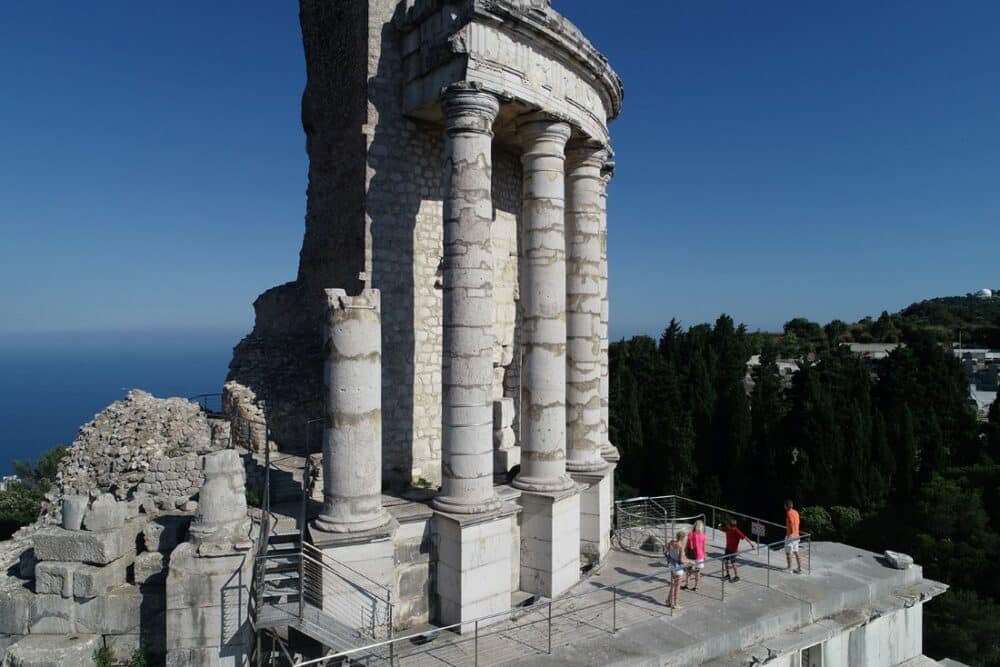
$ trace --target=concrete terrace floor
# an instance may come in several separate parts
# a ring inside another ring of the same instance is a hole
[[[664,605],[670,579],[663,560],[614,549],[599,570],[581,581],[571,592],[551,603],[551,654],[549,650],[549,605],[547,599],[512,614],[509,620],[480,628],[478,635],[444,632],[424,644],[412,639],[395,643],[395,663],[403,667],[478,665],[638,665],[734,664],[768,656],[768,649],[810,645],[868,620],[873,615],[910,604],[944,590],[943,585],[923,579],[919,566],[905,571],[890,569],[876,554],[837,543],[813,543],[811,573],[795,574],[784,571],[784,552],[772,551],[769,568],[767,549],[741,556],[740,582],[723,584],[720,561],[707,563],[699,591],[681,591],[681,610],[673,611]],[[708,558],[722,554],[724,542],[722,534],[709,529]],[[382,664],[378,657],[354,655],[363,664]],[[803,565],[808,558],[810,546],[803,543]],[[388,659],[388,651],[378,650],[379,657]],[[613,604],[611,586],[618,586]],[[640,576],[648,579],[628,582]]]

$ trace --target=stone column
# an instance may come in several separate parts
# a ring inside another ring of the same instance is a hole
[[[564,150],[570,135],[570,125],[539,114],[530,114],[519,119],[518,130],[522,142],[523,183],[521,285],[523,363],[522,373],[521,470],[512,485],[527,491],[553,492],[570,488],[574,484],[566,473],[566,262],[564,223]]]
[[[571,473],[592,472],[606,468],[608,463],[601,456],[602,447],[607,440],[606,428],[602,428],[601,361],[602,344],[603,280],[602,247],[603,199],[604,185],[601,172],[609,152],[599,144],[584,143],[573,146],[567,151],[566,194],[567,341],[567,404],[566,413],[567,435],[567,468]]]
[[[495,511],[501,504],[493,491],[492,401],[493,351],[493,263],[491,241],[491,227],[493,220],[492,187],[492,125],[499,111],[499,101],[495,96],[467,85],[457,84],[446,89],[442,102],[446,127],[445,160],[443,291],[443,341],[442,488],[433,505],[441,511],[460,514],[472,514]]]
[[[603,436],[603,441],[601,453],[606,460],[613,463],[620,460],[619,450],[609,441],[609,309],[608,286],[608,244],[607,217],[607,187],[613,177],[614,169],[613,157],[605,163],[602,176],[600,218],[601,258],[601,296],[602,300],[601,319],[601,342],[600,361],[601,369],[600,380],[601,414],[600,426]]]
[[[325,409],[327,422],[323,438],[324,505],[313,525],[314,529],[330,533],[353,533],[373,530],[386,524],[390,518],[381,503],[382,440],[381,397],[381,326],[380,293],[374,289],[364,289],[359,296],[348,296],[343,289],[327,289],[327,318],[325,334]]]

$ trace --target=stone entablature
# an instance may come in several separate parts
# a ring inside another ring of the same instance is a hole
[[[573,124],[586,136],[603,143],[609,140],[607,124],[620,114],[623,93],[621,81],[604,56],[597,51],[575,26],[542,1],[528,2],[512,0],[468,0],[456,3],[439,0],[417,0],[397,24],[403,32],[404,112],[421,117],[437,117],[437,100],[442,87],[458,82],[475,84],[509,102],[520,104],[526,109],[541,109]]]

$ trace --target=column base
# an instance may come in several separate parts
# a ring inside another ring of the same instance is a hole
[[[580,490],[574,483],[571,489],[558,493],[523,492],[519,501],[523,510],[521,520],[521,589],[545,597],[553,598],[563,593],[577,583],[580,577]]]
[[[453,496],[444,496],[439,494],[432,499],[431,505],[435,510],[451,514],[467,516],[491,514],[501,510],[502,503],[496,495],[485,501],[481,500],[469,501],[461,497]]]
[[[602,458],[611,463],[616,463],[620,461],[621,457],[619,450],[609,442],[602,446],[601,453]]]
[[[378,514],[372,517],[358,521],[346,522],[321,514],[311,523],[311,527],[319,533],[328,534],[348,534],[365,533],[382,528],[390,523],[392,516],[383,508]]]
[[[576,473],[602,473],[608,467],[609,463],[599,454],[597,459],[592,461],[576,461],[566,460],[566,470],[574,480],[578,482],[573,475]]]
[[[580,556],[603,563],[610,550],[611,542],[613,498],[613,466],[605,465],[602,471],[591,473],[572,473],[573,479],[583,487],[580,497]]]
[[[548,494],[554,493],[558,494],[575,488],[575,483],[568,474],[564,474],[558,477],[552,478],[534,478],[520,474],[511,482],[511,486],[526,492]]]
[[[365,618],[388,619],[388,604],[382,600],[387,593],[379,585],[392,590],[395,577],[395,554],[394,539],[399,523],[390,516],[390,521],[378,529],[353,533],[332,533],[321,530],[315,522],[309,527],[309,540],[321,553],[326,567],[321,568],[306,561],[304,571],[308,594],[322,598],[309,600],[349,628],[371,632],[373,627],[358,628],[359,613]],[[377,638],[385,638],[388,633],[388,625],[374,627]]]
[[[505,620],[505,613],[510,610],[512,586],[512,546],[517,508],[505,503],[497,513],[472,517],[439,512],[435,514],[434,524],[438,539],[436,588],[438,600],[439,620],[442,625],[461,623],[460,629],[462,633],[473,631],[476,625],[470,621],[483,616],[494,616],[480,623],[480,627]]]

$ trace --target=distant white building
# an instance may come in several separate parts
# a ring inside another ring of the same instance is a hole
[[[864,343],[851,342],[841,344],[847,346],[852,353],[862,358],[877,361],[885,359],[902,344],[897,343]]]
[[[993,298],[994,295],[992,289],[983,289],[979,290],[976,294],[977,297],[987,299]]]

